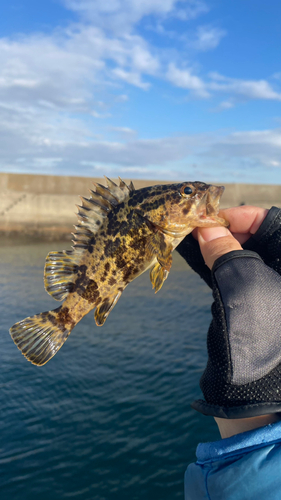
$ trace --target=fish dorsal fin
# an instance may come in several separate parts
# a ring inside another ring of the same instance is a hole
[[[129,186],[119,177],[120,184],[118,186],[112,181],[106,177],[105,177],[107,181],[108,185],[108,189],[111,193],[118,201],[118,204],[122,202],[129,196],[130,192],[135,190],[134,186],[131,180]]]
[[[73,244],[73,250],[67,251],[49,253],[46,259],[44,277],[45,289],[55,300],[64,300],[73,289],[76,278],[77,271],[81,260],[81,252],[89,249],[91,241],[102,225],[111,210],[126,199],[134,189],[132,181],[128,187],[125,182],[120,179],[120,185],[118,186],[112,181],[106,178],[108,186],[106,187],[94,182],[96,191],[89,190],[91,194],[89,198],[81,197],[82,205],[77,205],[78,211],[78,223],[75,227],[76,232],[72,233],[74,237]],[[110,301],[107,309],[105,303],[99,311],[100,321],[104,321],[113,306]],[[112,303],[115,304],[117,299],[115,298]],[[117,294],[119,299],[120,294]]]
[[[107,187],[97,183],[94,183],[95,191],[90,190],[90,197],[88,198],[80,197],[83,205],[76,205],[78,209],[77,218],[78,216],[78,225],[74,226],[77,232],[72,233],[74,237],[73,244],[74,250],[81,251],[88,248],[89,241],[98,231],[110,211],[129,197],[130,193],[135,189],[132,182],[128,185],[123,180],[119,178],[120,183],[119,186],[106,177],[107,183]]]

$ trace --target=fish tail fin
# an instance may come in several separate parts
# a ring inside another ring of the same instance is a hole
[[[32,364],[41,366],[48,362],[56,353],[65,342],[75,324],[72,324],[69,329],[63,322],[59,312],[62,308],[55,309],[57,310],[41,313],[31,317],[28,317],[21,321],[14,324],[10,329],[10,335],[17,346],[22,353]]]

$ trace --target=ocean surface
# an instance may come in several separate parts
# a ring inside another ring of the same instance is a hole
[[[33,314],[55,308],[60,305],[45,292],[43,284],[43,272],[45,257],[50,250],[70,249],[70,243],[37,243],[2,239],[0,246],[0,309],[1,313],[0,336],[1,367],[0,374],[0,496],[2,500],[60,500],[64,499],[87,500],[169,500],[183,498],[183,479],[186,466],[195,459],[195,450],[198,442],[220,439],[213,418],[204,417],[190,408],[190,403],[200,396],[199,380],[206,363],[206,334],[210,320],[211,291],[188,267],[176,251],[171,272],[160,293],[154,295],[147,272],[128,286],[103,327],[96,327],[92,311],[77,325],[62,348],[51,361],[42,367],[35,367],[23,357],[9,336],[9,328],[13,323]]]

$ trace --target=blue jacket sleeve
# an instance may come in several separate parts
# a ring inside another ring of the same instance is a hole
[[[185,475],[185,500],[281,500],[281,421],[279,422],[212,443],[199,444],[196,452],[197,462],[188,466]]]

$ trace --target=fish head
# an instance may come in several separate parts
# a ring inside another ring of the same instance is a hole
[[[158,186],[152,186],[148,196],[144,198],[137,208],[141,211],[143,216],[158,229],[167,234],[174,237],[179,238],[184,236],[190,232],[196,227],[228,226],[228,222],[224,219],[218,216],[220,199],[224,190],[224,186],[215,186],[201,182],[184,182],[179,184],[175,184]]]

